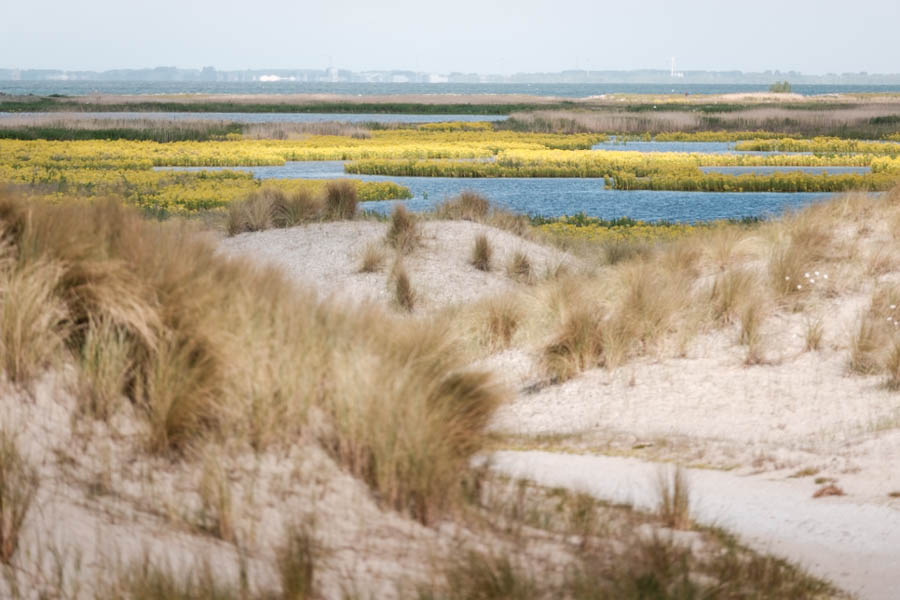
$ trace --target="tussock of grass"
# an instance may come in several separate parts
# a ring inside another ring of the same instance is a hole
[[[740,320],[740,344],[747,346],[747,352],[745,356],[745,365],[754,365],[761,364],[765,359],[763,352],[763,347],[764,339],[761,330],[762,323],[764,318],[764,310],[761,305],[754,303],[748,303],[744,307],[741,313]]]
[[[607,340],[607,362],[612,366],[619,365],[635,352],[644,352],[650,349],[668,333],[678,327],[678,318],[690,305],[692,298],[690,280],[679,273],[663,271],[656,263],[640,260],[623,265],[617,275],[618,296],[614,312],[610,315]]]
[[[476,310],[483,324],[483,336],[488,347],[495,350],[501,350],[510,346],[514,336],[522,324],[524,316],[522,308],[514,296],[500,296],[487,299],[478,306]]]
[[[494,204],[477,192],[467,190],[462,192],[457,196],[450,198],[437,205],[434,210],[434,216],[439,219],[452,220],[466,220],[480,223],[504,230],[527,239],[531,237],[532,231],[529,218],[524,215],[513,213]]]
[[[885,364],[885,370],[887,374],[887,378],[886,385],[889,390],[894,391],[900,390],[900,340],[895,340],[892,345],[888,354]]]
[[[727,324],[733,322],[743,305],[750,301],[756,300],[756,291],[761,283],[755,273],[746,269],[730,269],[717,276],[710,294],[710,307],[713,319],[718,322]]]
[[[876,287],[867,310],[859,316],[855,329],[851,334],[849,365],[850,371],[858,374],[871,375],[885,371],[889,372],[889,382],[893,376],[895,347],[900,341],[900,291],[900,286],[892,285]]]
[[[253,193],[244,200],[232,202],[229,206],[226,226],[229,236],[241,233],[267,230],[274,227],[283,228],[291,227],[307,222],[328,219],[352,218],[355,211],[355,203],[348,217],[342,212],[343,192],[331,192],[333,181],[326,188],[326,201],[305,189],[301,189],[289,194],[277,188],[265,188]],[[356,192],[354,187],[352,193],[354,200]]]
[[[392,211],[389,227],[385,238],[387,244],[403,254],[407,254],[411,253],[421,245],[421,235],[417,218],[411,214],[409,212],[403,204],[397,204]]]
[[[455,556],[446,569],[445,576],[449,584],[443,593],[427,589],[419,590],[418,600],[501,600],[512,599],[523,600],[543,598],[538,582],[526,569],[514,563],[508,555],[502,554],[495,555],[470,550]]]
[[[325,216],[330,220],[345,220],[352,219],[355,215],[358,203],[357,192],[356,188],[351,182],[345,181],[333,181],[326,184],[325,197]]]
[[[177,573],[171,566],[166,566],[153,562],[148,554],[143,559],[120,569],[100,586],[95,597],[99,600],[238,600],[246,597],[236,584],[223,581],[206,562],[200,569],[192,569],[184,574]]]
[[[18,548],[20,533],[34,501],[39,485],[39,479],[37,471],[19,451],[15,438],[4,428],[0,428],[0,564],[9,565]]]
[[[493,252],[487,237],[485,234],[479,234],[475,240],[472,255],[470,262],[476,269],[487,272],[491,270],[492,266],[492,256]]]
[[[378,272],[382,268],[385,261],[385,253],[380,243],[371,243],[366,245],[363,251],[360,263],[359,272],[364,273],[371,273]]]
[[[400,309],[407,312],[411,312],[415,307],[417,300],[417,295],[413,288],[411,281],[403,264],[399,262],[394,267],[391,274],[391,278],[393,291],[393,300],[395,305]]]
[[[336,373],[334,382],[345,392],[330,404],[335,430],[325,444],[343,464],[377,490],[388,504],[408,512],[423,522],[431,522],[443,507],[454,504],[462,492],[458,482],[472,454],[482,448],[484,441],[483,429],[503,394],[485,373],[461,371],[458,353],[446,329],[448,325],[411,323],[401,329],[383,321],[367,323],[371,331],[357,333],[361,337],[348,348],[347,360],[360,367]],[[383,348],[391,372],[378,376],[353,350],[369,336],[379,339],[387,332],[392,342]],[[385,402],[387,393],[405,401]]]
[[[318,541],[316,540],[311,521],[292,525],[287,530],[285,542],[276,552],[276,564],[281,584],[281,597],[285,600],[303,600],[314,597],[316,577],[316,571],[322,558],[322,550]]]
[[[879,328],[881,324],[876,322],[871,317],[863,316],[858,320],[855,332],[851,335],[849,367],[853,373],[865,375],[877,373],[880,367],[878,353],[881,349]]]
[[[132,354],[134,349],[126,331],[105,320],[92,322],[88,327],[79,356],[79,367],[80,379],[76,390],[80,411],[96,419],[105,421],[116,412],[124,396],[129,374],[132,368]]]
[[[204,530],[224,541],[232,543],[235,539],[235,532],[232,500],[230,484],[226,474],[214,456],[208,455],[204,461],[202,474],[198,489],[201,503],[198,525]]]
[[[66,306],[54,293],[64,272],[59,266],[49,261],[36,262],[18,269],[12,258],[2,257],[0,261],[0,361],[7,378],[14,383],[26,383],[48,366],[60,349],[65,339],[69,315]]]
[[[532,265],[528,256],[522,250],[517,250],[512,255],[507,265],[507,275],[511,278],[519,282],[529,284],[534,282],[534,275]]]
[[[597,308],[586,303],[571,310],[564,318],[558,331],[552,341],[543,348],[541,359],[543,369],[552,379],[563,381],[573,377],[584,370],[603,365],[604,361],[604,345],[605,327],[602,315]]]
[[[662,522],[668,527],[675,529],[691,529],[690,509],[691,505],[690,488],[686,471],[679,466],[673,469],[661,468],[657,474],[656,489],[658,498],[657,513]]]
[[[805,325],[805,330],[804,334],[805,346],[805,351],[817,351],[821,349],[824,335],[824,323],[822,318],[807,318]]]
[[[484,222],[488,217],[492,207],[489,201],[485,197],[478,193],[470,190],[465,190],[455,197],[446,200],[435,207],[435,213],[438,219],[457,220],[466,220],[478,222]]]

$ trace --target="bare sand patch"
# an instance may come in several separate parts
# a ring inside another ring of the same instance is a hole
[[[286,229],[276,229],[255,233],[246,233],[221,241],[222,252],[230,256],[243,256],[282,268],[289,277],[300,285],[313,288],[322,296],[333,296],[344,300],[369,301],[386,305],[393,300],[389,284],[391,267],[397,257],[394,251],[382,244],[388,227],[385,223],[369,221],[348,221],[332,223],[312,224]],[[417,312],[426,312],[474,300],[484,296],[500,294],[522,286],[506,275],[505,266],[518,250],[530,257],[537,277],[561,264],[574,268],[579,262],[565,253],[524,239],[511,233],[468,221],[425,221],[421,224],[422,246],[401,259],[418,297]],[[470,262],[475,239],[480,234],[486,235],[493,250],[492,269],[486,272],[475,268]],[[371,244],[381,245],[385,256],[384,266],[374,273],[360,273],[362,255]]]

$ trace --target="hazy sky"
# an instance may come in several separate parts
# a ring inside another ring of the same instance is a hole
[[[671,2],[660,0],[575,1],[407,0],[326,1],[138,0],[4,0],[0,12],[0,67],[104,70],[165,65],[184,67],[214,66],[219,69],[284,68],[410,69],[443,73],[452,71],[502,73],[588,69],[668,68],[669,56],[676,56],[679,70],[795,70],[807,73],[845,72],[900,73],[900,46],[896,43],[900,24],[900,0],[763,0],[737,2],[706,0]]]

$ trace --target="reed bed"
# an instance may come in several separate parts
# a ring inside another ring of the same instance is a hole
[[[736,131],[760,130],[807,137],[818,136],[864,139],[881,139],[896,133],[896,123],[891,121],[891,117],[900,114],[900,105],[889,103],[845,104],[823,108],[816,104],[790,106],[759,106],[714,104],[701,106],[686,104],[682,106],[665,103],[654,105],[631,105],[622,110],[540,110],[511,114],[509,119],[497,126],[520,131],[556,132],[592,132],[614,134],[658,134],[679,132]]]

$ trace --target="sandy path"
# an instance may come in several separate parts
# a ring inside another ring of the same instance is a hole
[[[787,558],[863,599],[896,599],[900,591],[900,512],[885,506],[852,503],[848,498],[834,497],[812,499],[808,485],[798,481],[775,481],[762,476],[741,476],[719,471],[691,469],[689,473],[692,497],[692,517],[700,523],[719,525],[736,534],[752,548]],[[638,508],[652,509],[656,498],[655,485],[659,465],[630,458],[549,453],[536,451],[523,452],[501,451],[491,456],[495,470],[511,476],[528,478],[547,486],[559,486],[587,492],[605,500],[631,503]]]

